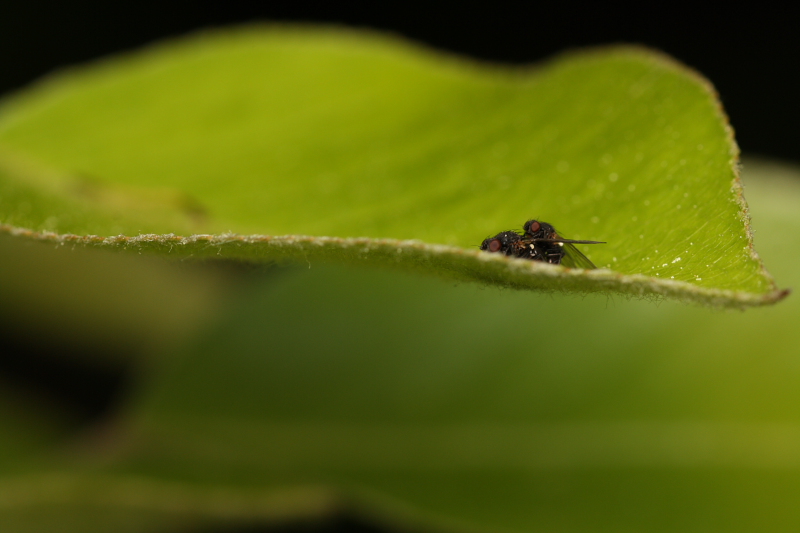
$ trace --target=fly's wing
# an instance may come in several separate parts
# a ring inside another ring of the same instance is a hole
[[[565,254],[561,261],[561,265],[572,268],[591,269],[596,269],[596,266],[581,252],[571,243],[567,242],[562,244]]]
[[[558,243],[562,248],[564,254],[559,264],[570,268],[593,269],[597,268],[589,259],[574,246],[574,244],[605,244],[605,242],[599,241],[577,240],[565,239],[557,236],[554,238],[530,239],[534,242],[539,242]]]

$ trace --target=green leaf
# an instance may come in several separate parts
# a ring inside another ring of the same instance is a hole
[[[629,46],[570,53],[532,70],[472,64],[379,35],[334,29],[271,26],[246,28],[202,34],[57,75],[10,99],[0,109],[0,221],[8,233],[57,242],[152,251],[179,257],[216,256],[262,261],[321,261],[386,265],[460,279],[543,290],[614,291],[637,295],[663,295],[715,305],[744,306],[772,303],[782,297],[753,250],[737,173],[737,147],[709,82],[660,54]],[[552,223],[569,238],[608,241],[582,249],[602,270],[586,272],[490,255],[476,250],[482,239],[535,217]]]

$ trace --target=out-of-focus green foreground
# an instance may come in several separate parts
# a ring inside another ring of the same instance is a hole
[[[208,288],[218,283],[183,265],[142,262],[124,255],[106,277],[127,269],[126,277],[143,289],[115,305],[146,309],[156,293],[165,295],[157,306],[181,314],[198,328],[175,319],[171,331],[137,331],[154,345],[125,407],[108,422],[111,438],[77,447],[47,436],[46,426],[57,420],[34,412],[24,417],[8,389],[2,396],[2,465],[6,474],[0,477],[0,525],[3,531],[171,530],[226,520],[272,520],[325,515],[341,505],[395,527],[429,527],[471,531],[791,531],[799,519],[800,469],[800,309],[794,296],[773,307],[735,313],[602,297],[571,298],[447,283],[420,277],[315,264],[244,282],[235,298],[222,299]],[[800,238],[800,177],[796,171],[757,163],[745,166],[745,189],[756,221],[756,243],[777,276],[791,286],[800,284],[795,262]],[[5,236],[0,246],[15,252],[3,266],[3,279],[16,278],[22,293],[47,272],[13,270],[27,255],[44,252],[50,269],[65,257],[91,265],[107,259],[99,252],[55,250],[31,243],[21,250]],[[64,300],[61,313],[115,303],[103,291],[91,300]],[[192,274],[201,277],[170,292],[156,284]],[[110,282],[98,275],[81,282],[88,286]],[[83,324],[82,336],[94,336],[92,324]],[[4,303],[15,294],[3,283]],[[120,331],[119,343],[132,332],[106,323]],[[193,310],[179,306],[194,297]]]

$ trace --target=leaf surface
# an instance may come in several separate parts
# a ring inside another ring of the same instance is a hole
[[[53,76],[4,102],[0,110],[0,220],[5,231],[29,237],[94,246],[132,248],[183,257],[210,255],[260,261],[370,262],[460,279],[542,290],[613,291],[641,295],[664,295],[716,305],[747,306],[774,302],[782,297],[753,250],[737,169],[738,148],[710,83],[667,57],[641,48],[616,47],[568,53],[535,68],[512,68],[473,64],[379,35],[334,29],[269,26],[204,33]],[[548,221],[568,238],[607,241],[580,248],[602,271],[583,272],[480,253],[477,247],[486,236],[520,227],[530,217]]]

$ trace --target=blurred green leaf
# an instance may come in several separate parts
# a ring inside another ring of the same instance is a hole
[[[669,296],[714,305],[743,306],[769,304],[783,297],[753,251],[736,169],[738,150],[710,83],[666,57],[630,46],[568,53],[534,70],[472,64],[381,35],[335,29],[268,26],[204,33],[56,75],[4,102],[0,109],[0,222],[6,233],[57,242],[153,251],[179,257],[217,256],[262,261],[371,263],[520,288]],[[484,254],[476,246],[488,235],[514,228],[533,216],[551,222],[569,238],[603,240],[609,244],[583,247],[586,254],[604,270],[585,272]]]
[[[755,309],[746,314],[596,297],[573,299],[469,286],[454,287],[433,280],[378,271],[311,267],[253,285],[227,317],[179,351],[171,347],[159,352],[115,428],[123,437],[103,449],[89,447],[81,460],[63,461],[62,467],[0,478],[0,527],[4,531],[28,530],[49,520],[53,531],[91,531],[119,523],[131,530],[202,530],[211,522],[278,523],[304,517],[316,520],[347,511],[405,530],[518,531],[794,531],[799,518],[797,474],[800,463],[800,372],[798,360],[800,305],[795,297],[778,307]],[[800,245],[800,171],[767,163],[746,163],[745,180],[758,223],[755,240],[778,274],[797,285],[796,251]]]
[[[107,365],[109,356],[126,360],[140,357],[141,352],[170,343],[179,343],[195,333],[209,317],[214,315],[231,287],[219,275],[186,265],[178,269],[157,259],[126,256],[104,252],[47,246],[0,234],[0,322],[9,331],[24,332],[34,338],[45,338],[56,352],[66,346],[80,345],[73,353],[106,358],[95,363]]]

